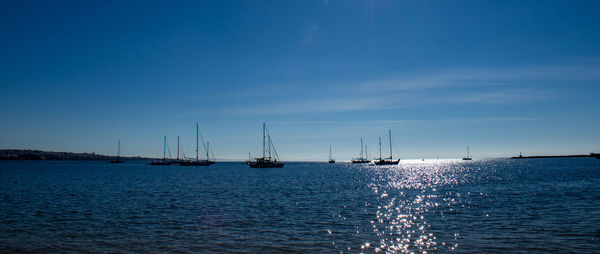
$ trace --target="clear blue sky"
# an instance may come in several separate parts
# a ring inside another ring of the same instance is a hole
[[[202,133],[212,142],[216,158],[243,159],[260,151],[261,123],[267,122],[282,160],[326,160],[330,143],[337,160],[347,160],[359,153],[361,136],[374,156],[378,136],[385,137],[388,128],[392,130],[398,154],[403,158],[457,158],[463,156],[468,144],[475,158],[529,154],[600,153],[600,1],[206,1],[19,1],[0,1],[0,147],[114,154],[120,138],[124,155],[161,156],[162,136],[167,135],[173,151],[177,135],[181,136],[188,155],[193,149],[195,122],[199,122]]]

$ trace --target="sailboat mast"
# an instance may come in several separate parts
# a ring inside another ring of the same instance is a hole
[[[262,158],[264,159],[265,157],[266,149],[265,151],[266,139],[266,125],[267,124],[263,123],[263,154]]]
[[[363,153],[363,141],[361,137],[361,159],[363,159],[364,158]]]
[[[199,137],[199,132],[198,123],[196,123],[196,160],[200,159],[199,158],[199,140],[198,135]]]
[[[330,144],[329,153],[329,160],[331,160],[331,146]]]
[[[268,149],[269,161],[272,158],[271,149],[272,144],[270,136],[270,134],[267,134],[268,142]]]
[[[166,160],[166,136],[164,136],[163,145],[163,160]]]
[[[179,156],[180,142],[180,138],[181,137],[177,136],[177,159],[179,162]]]
[[[380,161],[382,158],[381,143],[381,137],[379,137],[379,157]]]
[[[390,159],[391,161],[393,156],[392,153],[392,148],[391,133],[391,129],[389,129],[388,132],[389,138],[390,154]]]
[[[207,161],[209,160],[209,142],[207,139],[207,145],[206,149],[207,147],[206,151]]]
[[[118,154],[117,156],[119,159],[120,155],[120,140],[118,140]]]

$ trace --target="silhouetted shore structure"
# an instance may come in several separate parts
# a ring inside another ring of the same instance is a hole
[[[545,158],[564,158],[583,157],[594,157],[598,159],[600,159],[600,154],[596,153],[591,153],[588,155],[560,155],[540,156],[524,156],[521,154],[518,156],[511,157],[511,159],[526,159]]]
[[[46,151],[36,150],[14,149],[5,149],[0,151],[0,160],[111,160],[115,158],[114,156],[104,155],[93,153],[83,153],[61,152]],[[120,157],[120,159],[133,160],[141,161],[144,160],[149,160],[152,158],[137,156],[133,157]]]

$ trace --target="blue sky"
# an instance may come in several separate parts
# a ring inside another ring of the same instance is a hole
[[[359,153],[361,136],[368,145],[371,156],[375,155],[378,136],[385,137],[388,128],[392,130],[397,155],[403,158],[460,158],[469,144],[475,158],[506,156],[517,154],[552,154],[600,152],[600,23],[599,1],[330,1],[1,1],[0,8],[0,147],[114,154],[120,138],[124,155],[161,156],[162,135],[167,135],[173,151],[178,134],[188,155],[193,149],[195,122],[199,122],[202,134],[210,140],[217,158],[244,159],[260,151],[261,123],[266,121],[282,160],[326,160],[330,143],[336,158],[346,161]]]

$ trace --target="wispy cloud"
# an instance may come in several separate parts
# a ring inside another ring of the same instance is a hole
[[[600,66],[546,66],[495,68],[458,68],[434,72],[422,73],[408,73],[395,75],[381,79],[371,80],[356,83],[351,87],[357,92],[371,91],[372,92],[406,91],[423,90],[435,88],[452,86],[457,88],[462,87],[479,87],[505,85],[515,84],[515,82],[534,81],[589,81],[600,80]]]
[[[524,103],[524,102],[531,103],[552,100],[556,99],[557,95],[547,91],[535,91],[531,89],[523,89],[519,90],[515,89],[504,89],[500,90],[497,90],[485,92],[470,92],[454,94],[449,95],[443,98],[436,98],[435,102],[425,98],[425,103],[452,104],[494,104],[498,105],[501,104]]]
[[[378,97],[362,97],[342,96],[344,97],[322,98],[313,99],[304,97],[304,98],[293,100],[287,100],[275,103],[273,102],[267,102],[263,104],[254,103],[243,107],[236,107],[222,110],[221,113],[239,115],[253,115],[276,114],[288,114],[311,113],[322,113],[348,111],[355,111],[374,110],[389,107],[394,105],[394,101],[392,96]]]
[[[344,121],[310,121],[312,120],[304,121],[274,121],[269,124],[274,125],[341,125],[354,125],[358,122],[365,125],[378,124],[384,124],[388,125],[392,124],[433,123],[431,124],[442,123],[447,123],[452,122],[461,123],[470,122],[468,123],[481,122],[511,122],[534,121],[542,121],[548,119],[523,117],[482,117],[480,118],[458,118],[436,119],[412,119],[390,120],[389,119],[383,120],[366,120],[354,121],[350,120]],[[563,119],[571,121],[574,119]]]
[[[540,102],[560,98],[560,91],[556,89],[565,84],[588,84],[592,81],[600,81],[600,65],[591,65],[506,67],[508,68],[459,68],[434,72],[417,72],[392,75],[378,79],[364,80],[351,83],[303,84],[288,85],[280,84],[247,91],[237,91],[235,104],[211,111],[221,114],[230,115],[268,115],[343,112],[406,108],[431,105],[482,104],[495,105]]]

